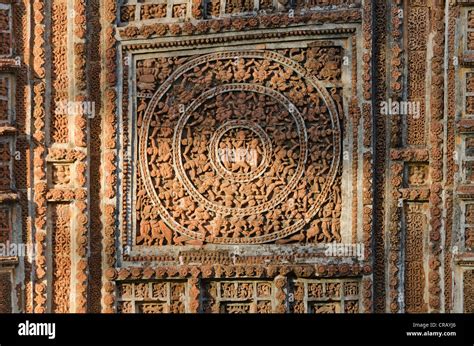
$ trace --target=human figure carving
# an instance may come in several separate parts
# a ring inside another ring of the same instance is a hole
[[[155,61],[152,59],[148,59],[143,61],[139,61],[137,65],[137,86],[139,90],[146,92],[152,92],[155,87],[155,83],[158,72],[155,66]]]

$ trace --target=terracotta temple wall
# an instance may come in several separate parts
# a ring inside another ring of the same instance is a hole
[[[27,253],[0,253],[0,312],[31,312],[178,313],[195,312],[252,313],[473,312],[474,223],[474,1],[464,0],[120,0],[0,0],[0,244],[25,244]]]

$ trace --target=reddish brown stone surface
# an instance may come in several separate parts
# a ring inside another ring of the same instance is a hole
[[[36,248],[36,258],[0,253],[0,312],[29,312],[180,313],[193,312],[246,313],[472,312],[472,252],[474,248],[474,67],[474,4],[451,2],[424,0],[373,1],[369,0],[305,1],[248,0],[142,2],[37,0],[0,3],[0,243],[20,243]]]

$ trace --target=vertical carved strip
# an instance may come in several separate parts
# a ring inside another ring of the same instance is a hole
[[[358,46],[357,37],[353,36],[351,41],[352,49],[352,77],[351,75],[352,83],[351,87],[352,89],[352,97],[349,111],[352,121],[352,142],[353,146],[352,153],[352,230],[352,242],[354,243],[358,242],[359,235],[358,222],[359,219],[358,214],[360,213],[359,204],[361,191],[359,188],[359,165],[360,161],[359,152],[359,137],[361,121],[361,110],[358,98],[359,83],[358,74],[359,73],[358,68],[359,64],[358,57]]]
[[[398,201],[401,196],[398,190],[401,188],[403,172],[403,165],[398,163],[393,165],[389,171],[392,190],[391,193],[391,201],[389,207],[388,233],[389,241],[389,257],[388,261],[389,283],[389,311],[395,313],[399,311],[400,307],[398,302],[401,286],[400,288],[401,235],[401,210],[398,206]],[[391,19],[390,42],[390,71],[389,100],[392,102],[400,102],[402,99],[402,93],[404,85],[402,78],[404,62],[403,49],[403,34],[402,30],[403,16],[403,2],[400,0],[391,2],[391,8],[390,15]],[[402,143],[402,117],[407,115],[401,114],[391,114],[385,115],[390,123],[390,147],[399,147]]]
[[[427,311],[427,305],[424,298],[426,277],[424,269],[424,237],[427,227],[426,215],[424,214],[423,205],[419,204],[411,203],[406,206],[406,228],[405,251],[405,311],[409,313],[421,313]]]
[[[387,43],[386,26],[387,4],[386,0],[377,0],[372,2],[374,7],[373,12],[374,19],[372,27],[372,31],[374,36],[373,40],[372,63],[374,64],[373,73],[373,83],[372,87],[373,91],[372,99],[375,103],[372,110],[374,122],[373,126],[375,139],[374,144],[374,158],[374,186],[373,205],[378,207],[374,209],[373,229],[374,244],[374,300],[376,312],[384,312],[386,309],[386,282],[385,278],[386,266],[385,231],[384,215],[385,217],[385,183],[386,169],[387,147],[386,119],[381,113],[379,105],[386,100],[387,90],[386,91],[385,81],[387,77],[386,58]]]
[[[430,126],[430,174],[432,179],[430,201],[430,224],[431,228],[430,235],[429,268],[429,304],[431,312],[440,312],[441,306],[441,293],[442,289],[440,283],[441,279],[440,275],[441,259],[441,232],[443,225],[442,208],[443,156],[444,134],[444,45],[445,29],[444,16],[444,7],[442,3],[432,8],[432,27],[434,31],[432,46],[433,56],[430,62],[431,68],[430,113],[431,113]]]
[[[363,82],[363,97],[365,101],[370,101],[372,96],[372,75],[371,71],[372,65],[372,52],[373,22],[372,12],[373,0],[365,0],[363,8],[363,21],[362,25],[363,33],[363,46],[364,52],[362,57],[363,63],[363,70],[362,74]]]
[[[72,89],[73,97],[75,101],[80,103],[87,102],[87,107],[81,108],[81,113],[74,116],[74,142],[77,150],[88,153],[87,142],[88,117],[95,115],[95,106],[88,98],[86,86],[86,46],[85,42],[86,28],[86,17],[85,0],[75,0],[73,12],[75,16],[73,23],[73,30],[74,36],[72,44],[73,48],[74,58]],[[88,200],[85,198],[89,195],[87,190],[81,190],[83,199],[75,203],[76,215],[76,221],[73,230],[77,261],[74,264],[76,269],[75,277],[76,281],[75,290],[75,312],[84,314],[87,310],[87,284],[88,268],[87,257],[89,240],[88,235],[89,220],[88,219]],[[77,163],[76,168],[77,173],[75,182],[77,187],[88,188],[87,180],[88,172],[87,155],[83,155],[82,161]],[[85,114],[82,109],[87,109],[89,113]]]
[[[52,275],[53,279],[52,292],[52,312],[57,313],[66,313],[70,312],[71,276],[71,260],[72,256],[71,249],[71,214],[70,205],[61,203],[51,205],[51,213],[50,217],[51,221],[52,247]]]
[[[393,163],[391,167],[392,205],[390,206],[389,227],[389,257],[388,261],[389,269],[389,274],[390,302],[389,304],[390,312],[395,313],[399,311],[400,307],[398,303],[399,296],[400,280],[399,274],[400,272],[401,248],[401,234],[400,230],[401,226],[401,208],[397,205],[398,201],[401,197],[399,190],[402,187],[403,163]]]
[[[447,167],[446,186],[445,184],[446,196],[445,205],[446,213],[445,236],[445,249],[451,249],[453,244],[452,242],[453,232],[453,197],[454,175],[457,170],[456,164],[454,160],[455,142],[456,95],[456,73],[454,64],[449,64],[448,71],[448,95],[447,130],[447,140],[446,147],[447,159],[446,163]],[[452,287],[453,283],[452,276],[452,258],[451,251],[445,251],[444,266],[444,278],[445,284],[444,288],[445,312],[451,312],[453,303],[452,300]],[[449,61],[453,61],[455,50],[455,37],[456,23],[460,14],[459,5],[450,7],[449,29],[448,56],[445,58]]]
[[[45,156],[46,152],[45,147],[45,131],[46,111],[44,106],[46,102],[45,93],[46,86],[45,69],[45,17],[46,10],[45,1],[41,0],[35,0],[33,3],[34,36],[33,49],[33,71],[34,75],[33,90],[33,138],[35,142],[33,158],[34,189],[33,200],[35,205],[34,236],[36,260],[33,277],[33,289],[34,303],[27,307],[27,312],[45,313],[46,309],[46,265],[45,248],[46,232],[45,228],[46,224],[46,200],[45,195],[46,191]]]
[[[15,76],[15,97],[14,112],[11,116],[13,123],[18,129],[14,151],[20,153],[21,160],[13,160],[13,177],[16,189],[20,192],[20,198],[17,217],[15,221],[16,229],[12,231],[17,234],[17,239],[22,242],[29,245],[33,244],[31,231],[29,213],[28,190],[31,186],[30,172],[32,172],[32,156],[30,152],[31,124],[31,119],[29,115],[30,99],[29,78],[31,58],[30,34],[31,28],[29,19],[31,18],[31,2],[28,0],[24,0],[12,3],[13,15],[13,25],[14,55],[20,57],[21,66],[18,69]],[[26,297],[31,310],[32,296],[30,279],[32,266],[32,258],[27,257],[20,259],[20,263],[15,272],[15,284],[19,287],[17,305],[14,311],[25,312],[25,291],[29,291]],[[20,281],[24,279],[24,284]]]
[[[353,128],[352,139],[353,146],[352,157],[352,223],[352,242],[357,244],[358,240],[358,222],[359,206],[358,208],[360,189],[358,188],[359,174],[358,176],[359,168],[359,129],[361,113],[358,103],[357,98],[354,98],[351,103],[350,113],[352,117],[352,124]]]
[[[115,244],[114,240],[115,230],[114,224],[115,216],[115,208],[111,205],[106,205],[104,212],[104,238],[103,247],[105,254],[103,254],[103,259],[105,262],[104,266],[105,268],[104,272],[103,287],[104,292],[103,295],[103,312],[107,313],[111,313],[115,311],[115,285],[113,281],[114,277],[113,277],[115,261]]]
[[[368,102],[362,103],[363,138],[362,142],[364,147],[360,150],[370,149],[363,154],[362,165],[363,174],[362,179],[363,183],[362,190],[362,203],[363,207],[362,212],[363,242],[365,246],[365,258],[370,260],[374,254],[372,247],[372,234],[373,210],[372,206],[373,200],[373,165],[372,130],[374,125],[372,119],[372,105]],[[370,0],[365,0],[363,7],[363,20],[362,24],[363,36],[362,72],[363,88],[363,100],[369,101],[373,98],[372,71],[372,64],[375,62],[372,56],[373,52],[373,47],[374,1]],[[363,287],[364,293],[363,308],[365,312],[372,312],[373,308],[373,285],[374,275],[367,279]]]
[[[396,102],[401,100],[404,84],[402,79],[404,62],[403,49],[403,32],[402,28],[403,24],[403,0],[396,0],[391,2],[390,21],[391,25],[390,36],[390,50],[388,53],[390,56],[390,77],[389,94],[392,101]],[[401,130],[402,118],[403,114],[391,114],[390,118],[391,130],[391,146],[396,147],[401,144],[402,135]]]
[[[101,81],[105,91],[103,96],[104,102],[104,109],[102,115],[102,130],[103,138],[102,149],[104,160],[102,164],[102,175],[101,179],[103,188],[102,193],[103,202],[102,207],[104,214],[103,243],[103,272],[109,272],[115,266],[115,240],[114,236],[116,205],[115,201],[116,193],[116,154],[115,150],[116,146],[116,120],[117,104],[116,79],[117,57],[115,33],[114,25],[116,20],[116,1],[110,0],[104,0],[102,3],[102,16],[103,20],[102,27],[102,63],[105,69],[105,72]],[[113,288],[114,284],[106,274],[103,280],[103,284],[104,294],[102,312],[115,312],[115,297]]]
[[[88,149],[89,153],[89,180],[97,183],[92,183],[89,188],[90,218],[89,228],[90,232],[90,255],[88,259],[89,274],[88,283],[88,312],[95,313],[101,312],[102,266],[102,221],[101,198],[100,193],[101,187],[99,183],[101,179],[100,167],[101,163],[102,100],[101,77],[101,38],[99,34],[101,30],[100,17],[101,13],[100,6],[100,0],[92,0],[87,2],[86,10],[87,22],[87,39],[86,44],[87,58],[86,65],[88,94],[95,107],[95,117],[89,120],[90,126],[90,145]]]
[[[75,300],[75,313],[86,313],[87,283],[87,265],[88,241],[87,232],[88,234],[87,225],[88,221],[87,214],[87,203],[84,201],[77,201],[75,204],[75,208],[77,212],[75,228],[75,242],[77,259],[75,263],[76,268],[75,281],[76,285]]]
[[[368,260],[372,259],[373,254],[372,241],[373,207],[372,203],[373,197],[373,191],[372,187],[373,177],[373,169],[372,154],[368,152],[363,155],[363,213],[362,217],[363,223],[363,242],[365,251],[364,258]],[[373,276],[372,278],[368,278],[364,281],[363,290],[363,306],[364,312],[368,313],[373,311]]]
[[[45,254],[46,248],[46,233],[45,229],[46,221],[46,200],[45,196],[46,188],[46,183],[37,183],[35,186],[35,201],[37,209],[35,224],[36,257],[35,288],[35,295],[34,302],[35,300],[34,313],[42,313],[46,312],[46,258]],[[44,153],[44,147],[38,147],[35,151],[43,161],[42,154],[39,153],[42,148]]]
[[[68,58],[67,41],[67,25],[68,19],[67,0],[52,0],[51,21],[51,51],[52,55],[51,70],[52,83],[51,94],[51,108],[53,116],[51,126],[51,141],[58,143],[67,143],[69,138],[68,119],[68,113],[58,110],[58,106],[61,102],[68,101],[68,89],[69,85],[68,81],[67,56]]]
[[[408,1],[407,26],[406,34],[408,45],[407,49],[408,63],[408,79],[407,84],[408,100],[414,102],[419,102],[420,106],[420,117],[416,118],[412,116],[407,117],[407,145],[421,145],[426,143],[425,126],[426,119],[425,110],[426,85],[427,61],[427,45],[429,25],[429,9],[425,1],[417,0],[415,1]]]
[[[12,290],[11,273],[9,272],[0,272],[0,313],[11,313],[12,311]]]
[[[197,277],[193,277],[188,280],[189,290],[189,303],[188,311],[192,313],[196,313],[200,311],[200,293],[199,278]]]
[[[121,156],[122,162],[121,189],[124,191],[131,191],[132,188],[130,176],[132,169],[132,162],[129,151],[130,143],[129,139],[131,135],[129,131],[129,92],[130,92],[128,83],[129,73],[129,68],[128,57],[123,55],[127,54],[123,51],[122,61],[123,81],[127,81],[122,86],[122,109],[121,116],[122,114],[121,123],[121,142],[124,149]],[[123,212],[121,233],[122,247],[130,246],[131,242],[129,235],[132,223],[132,216],[127,212]],[[131,210],[130,199],[126,197],[122,197],[122,211]],[[139,114],[137,119],[141,119]],[[124,257],[128,256],[126,253]]]
[[[466,313],[474,313],[474,270],[465,270],[464,273],[463,283],[464,311]]]
[[[11,212],[9,207],[3,207],[3,205],[0,209],[0,244],[4,244],[7,242],[13,240],[11,239],[12,235],[12,231]]]
[[[275,277],[274,281],[275,289],[276,287],[275,294],[275,303],[276,301],[275,312],[278,313],[286,313],[288,309],[287,308],[286,300],[287,302],[287,296],[286,292],[288,288],[287,289],[288,278],[283,275],[279,275]]]
[[[359,195],[361,192],[358,187],[359,157],[359,129],[361,114],[361,112],[357,98],[357,43],[356,39],[354,36],[351,43],[352,45],[352,98],[349,107],[349,115],[351,119],[352,132],[351,136],[352,150],[352,162],[351,166],[352,172],[352,203],[351,207],[352,213],[352,223],[351,225],[352,241],[354,243],[358,242],[359,232],[358,226],[359,200]]]
[[[12,46],[13,41],[12,28],[12,13],[13,9],[11,4],[6,3],[0,3],[0,57],[10,57],[12,54]]]

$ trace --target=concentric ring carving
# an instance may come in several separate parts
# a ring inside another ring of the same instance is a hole
[[[272,242],[297,232],[310,223],[328,199],[338,170],[341,152],[339,118],[330,95],[302,66],[278,53],[265,51],[235,51],[204,55],[191,60],[176,69],[154,94],[144,114],[138,134],[138,155],[142,182],[153,204],[151,212],[154,218],[163,220],[169,228],[183,237],[210,243],[249,244]],[[250,153],[255,161],[251,165],[247,162],[222,163],[222,150]]]

